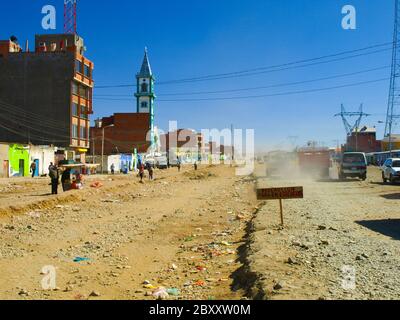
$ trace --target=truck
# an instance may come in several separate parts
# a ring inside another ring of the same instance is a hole
[[[323,178],[329,176],[330,160],[330,150],[327,148],[303,148],[298,150],[298,156],[299,166],[301,173],[306,174],[312,175],[314,177],[318,177]]]

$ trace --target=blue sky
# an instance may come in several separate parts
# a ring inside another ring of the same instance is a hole
[[[134,0],[106,1],[81,0],[78,5],[78,32],[85,40],[88,58],[95,62],[95,85],[133,84],[142,61],[144,46],[148,47],[151,65],[158,82],[231,72],[286,63],[365,47],[392,41],[394,0],[322,0],[169,0],[138,1]],[[250,76],[182,84],[159,84],[156,89],[159,100],[156,107],[156,122],[163,130],[168,129],[168,120],[177,120],[180,127],[187,127],[199,130],[203,128],[225,128],[233,124],[236,128],[255,129],[257,148],[272,149],[291,144],[288,137],[295,136],[300,146],[310,139],[323,142],[327,145],[335,145],[334,140],[345,141],[345,132],[340,118],[333,118],[343,102],[349,110],[355,110],[363,102],[367,113],[374,114],[363,123],[378,127],[378,135],[382,138],[384,127],[377,122],[385,120],[389,80],[358,86],[311,93],[238,100],[213,100],[214,97],[232,97],[270,94],[330,87],[390,77],[389,68],[347,77],[297,85],[229,93],[177,96],[167,94],[238,89],[309,80],[389,66],[391,59],[390,49],[379,53],[320,65]],[[13,33],[23,44],[27,38],[33,43],[34,33],[47,33],[41,27],[41,7],[51,3],[58,9],[57,32],[62,32],[63,0],[15,0],[2,3],[2,18],[0,22],[0,39],[6,39]],[[106,116],[116,112],[134,112],[136,104],[133,98],[134,88],[95,89],[95,116]],[[357,30],[343,30],[341,8],[349,3],[357,8]],[[205,98],[210,100],[200,101],[161,101],[186,98]],[[106,98],[127,100],[101,100]]]

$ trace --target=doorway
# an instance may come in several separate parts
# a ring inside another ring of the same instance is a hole
[[[35,174],[34,172],[34,177],[38,177],[39,175],[39,159],[35,159],[34,161],[36,165]]]
[[[25,173],[24,167],[25,169],[25,163],[24,159],[19,159],[19,175],[20,177],[24,177],[24,171]]]

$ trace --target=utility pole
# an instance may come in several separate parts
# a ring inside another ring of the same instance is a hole
[[[355,134],[355,145],[356,153],[358,150],[358,134],[363,117],[369,117],[370,115],[363,112],[363,104],[360,105],[359,110],[358,112],[347,112],[343,104],[341,106],[341,113],[335,115],[335,117],[341,116],[347,135],[348,139],[350,136],[352,139],[354,132]],[[350,118],[352,117],[357,117],[357,119],[353,125],[350,124],[348,119],[346,118]]]
[[[400,0],[395,0],[395,11],[394,24],[393,43],[392,60],[391,73],[389,95],[388,103],[386,124],[385,131],[385,137],[388,137],[389,141],[389,151],[391,157],[393,146],[393,141],[392,137],[393,131],[393,124],[395,119],[400,118],[399,110],[400,102],[400,86],[399,82],[400,70],[400,51],[399,44],[400,36],[399,32],[400,12]]]
[[[231,124],[231,166],[235,165],[234,164],[235,157],[234,155],[235,151],[234,134],[234,126],[235,125]]]
[[[101,157],[102,169],[102,174],[104,174],[104,150],[105,134],[105,129],[107,128],[114,127],[114,124],[111,124],[111,125],[103,127],[102,130],[102,153]]]

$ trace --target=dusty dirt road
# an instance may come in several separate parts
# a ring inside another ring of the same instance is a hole
[[[197,173],[187,167],[179,174],[176,169],[157,173],[156,180],[141,185],[135,176],[90,177],[85,189],[49,197],[48,179],[32,179],[0,180],[0,299],[155,299],[151,293],[160,286],[170,289],[170,299],[400,299],[400,265],[400,185],[383,185],[377,168],[370,168],[368,181],[316,181],[309,179],[266,180],[261,177],[264,169],[256,168],[257,181],[252,177],[236,177],[233,167],[202,167]],[[261,186],[304,185],[305,199],[284,201],[286,227],[281,229],[277,201],[262,203],[256,202],[254,188],[256,183]],[[43,290],[41,280],[47,276],[40,273],[45,265],[56,268],[56,290]],[[88,183],[99,178],[105,186],[99,189],[91,189]],[[77,257],[84,261],[73,262]]]
[[[48,196],[49,188],[47,179],[0,180],[0,211],[0,299],[156,299],[150,294],[159,286],[171,289],[169,299],[246,299],[246,293],[237,281],[241,266],[236,250],[243,244],[247,222],[251,219],[256,203],[251,180],[236,177],[232,168],[221,166],[217,167],[203,167],[196,172],[187,167],[179,174],[176,169],[156,173],[156,181],[140,184],[135,176],[90,177],[85,189],[55,196]],[[41,271],[44,266],[54,267],[56,272],[56,290],[43,290],[42,281],[47,276]],[[105,186],[96,190],[88,187],[89,181],[100,178]]]
[[[315,181],[305,178],[298,178],[270,180],[262,178],[264,168],[258,167],[259,186],[304,186],[305,199],[284,201],[285,229],[280,227],[279,205],[277,201],[268,201],[252,220],[249,247],[246,253],[248,268],[258,276],[253,289],[253,297],[275,299],[400,299],[400,293],[400,185],[383,184],[380,171],[374,167],[369,168],[368,179],[365,183],[358,180],[338,181],[327,180]]]

